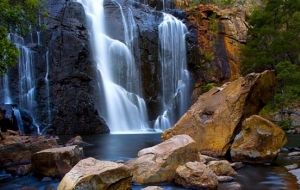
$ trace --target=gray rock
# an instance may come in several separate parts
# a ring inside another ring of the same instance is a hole
[[[229,164],[236,170],[243,168],[245,165],[241,162],[236,162]]]
[[[242,186],[237,182],[231,182],[227,183],[223,183],[219,185],[220,190],[221,189],[236,190],[241,190],[242,188]]]
[[[286,169],[289,170],[293,170],[298,168],[298,164],[295,163],[295,164],[285,166]]]
[[[158,186],[149,186],[140,190],[162,190],[164,189]]]
[[[234,178],[230,176],[217,176],[219,182],[222,183],[226,182],[230,182],[234,180]]]
[[[295,156],[300,156],[300,152],[292,152],[287,155],[292,157]]]

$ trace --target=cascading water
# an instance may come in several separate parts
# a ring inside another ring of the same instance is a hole
[[[180,116],[184,114],[187,109],[189,104],[190,78],[189,73],[187,69],[186,52],[186,48],[185,35],[187,33],[187,29],[185,25],[180,21],[173,16],[163,12],[164,16],[163,21],[159,26],[159,40],[160,48],[159,53],[161,68],[161,73],[162,87],[161,91],[162,95],[162,113],[156,120],[154,126],[155,130],[164,130],[170,127]]]
[[[25,46],[24,39],[21,37],[14,34],[10,34],[9,37],[10,41],[14,43],[19,51],[20,55],[19,56],[19,62],[18,66],[19,76],[19,106],[24,109],[28,111],[32,116],[34,120],[35,112],[36,101],[35,98],[35,84],[34,67],[33,52],[29,48]],[[36,127],[38,135],[40,133],[39,126],[35,123],[37,122],[33,121],[33,125]]]
[[[6,104],[12,104],[12,101],[10,93],[9,84],[9,80],[7,72],[2,78],[3,94],[3,103]]]
[[[45,80],[46,91],[47,99],[47,109],[48,125],[52,124],[51,123],[51,116],[50,101],[50,93],[49,78],[49,51],[47,50],[45,55],[46,67],[46,72],[44,80]]]
[[[131,41],[133,33],[129,32],[127,22],[121,7],[120,8],[124,30],[124,38],[125,44],[120,41],[110,38],[106,32],[105,29],[103,0],[76,0],[83,5],[88,21],[90,29],[90,39],[93,51],[94,59],[101,77],[99,80],[99,87],[102,83],[102,97],[104,106],[100,105],[105,108],[102,114],[106,121],[112,133],[129,133],[142,131],[148,129],[147,120],[147,113],[144,99],[141,96],[139,76],[139,68],[138,68],[131,50]]]
[[[17,124],[20,134],[24,134],[24,127],[23,122],[20,111],[18,111],[20,110],[16,108],[12,108],[14,116],[15,116]]]

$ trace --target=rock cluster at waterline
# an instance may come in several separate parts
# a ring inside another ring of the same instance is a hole
[[[5,139],[0,141],[0,164],[1,168],[5,170],[9,173],[16,175],[24,175],[28,174],[31,170],[31,158],[33,154],[39,151],[50,148],[58,147],[58,144],[55,138],[49,138],[42,136],[30,136],[8,135],[4,135]]]
[[[167,130],[163,133],[162,138],[166,140],[175,135],[184,134],[190,135],[196,142],[197,148],[201,153],[213,156],[224,156],[230,148],[233,140],[240,130],[241,124],[246,118],[258,113],[265,104],[272,96],[276,82],[274,73],[271,71],[267,71],[258,74],[254,73],[250,74],[245,77],[241,77],[235,81],[229,82],[220,87],[215,88],[200,96],[197,101],[182,117],[175,125],[174,127]],[[279,127],[264,119],[255,116],[251,119],[246,121],[253,121],[254,117],[258,122],[254,123],[258,126],[251,126],[247,128],[257,128],[258,131],[264,129],[269,131],[265,134],[269,140],[266,141],[265,149],[262,154],[256,154],[254,162],[261,160],[268,162],[275,158],[280,149],[286,142],[284,133]],[[238,155],[235,150],[242,147],[237,138],[234,145],[235,149],[231,152],[233,156]],[[258,143],[251,146],[248,153],[252,154],[260,144]],[[249,139],[259,138],[261,132],[257,132]],[[254,156],[249,154],[245,159],[235,159],[239,161],[251,161],[247,158]]]
[[[139,151],[137,159],[129,163],[129,165],[133,172],[133,181],[142,184],[156,183],[163,182],[171,182],[174,177],[176,169],[179,165],[185,164],[186,162],[193,161],[198,159],[198,154],[197,150],[195,146],[195,142],[192,138],[187,135],[178,135],[163,142],[153,147],[147,148]]]

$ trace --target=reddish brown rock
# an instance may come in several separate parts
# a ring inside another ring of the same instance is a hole
[[[276,158],[282,147],[286,144],[287,140],[285,133],[282,129],[273,123],[257,115],[253,115],[245,120],[242,125],[242,129],[240,133],[236,136],[232,145],[230,153],[233,161],[238,161],[254,163],[259,163],[272,162]]]
[[[181,166],[180,166],[176,169],[175,182],[176,183],[183,186],[187,188],[198,189],[205,189],[210,190],[217,189],[218,183],[218,179],[214,172],[208,167],[204,164],[199,162],[189,162],[185,164]]]
[[[212,156],[224,156],[228,150],[231,142],[234,138],[238,126],[243,119],[259,112],[268,100],[272,97],[276,81],[274,73],[270,71],[266,71],[257,75],[253,73],[229,83],[224,84],[222,87],[214,88],[208,92],[200,96],[195,104],[193,104],[190,108],[173,127],[167,130],[162,134],[162,138],[166,140],[176,135],[182,134],[186,134],[190,136],[195,140],[199,151],[204,154]]]
[[[72,167],[78,163],[83,157],[83,150],[77,146],[67,146],[69,147],[65,147],[48,149],[35,153],[32,157],[32,161],[33,169],[35,173],[42,176],[57,177],[62,177],[68,172],[72,169]]]
[[[31,162],[31,158],[32,154],[45,149],[56,147],[58,147],[57,143],[56,138],[49,138],[42,136],[18,136],[7,135],[6,137],[5,135],[5,140],[0,141],[0,165],[6,167],[28,164]]]

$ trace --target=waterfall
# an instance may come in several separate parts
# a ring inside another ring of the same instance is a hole
[[[159,53],[161,68],[161,78],[162,82],[161,86],[162,102],[162,114],[155,120],[154,128],[158,130],[164,130],[170,127],[180,116],[184,114],[188,107],[189,103],[190,80],[190,76],[187,68],[186,53],[186,49],[185,34],[187,33],[187,29],[185,25],[180,21],[173,16],[167,13],[163,13],[163,20],[159,27],[159,45],[160,43]]]
[[[6,104],[12,104],[11,95],[10,96],[9,81],[8,75],[7,73],[2,77],[3,93],[3,101],[4,99],[3,103]]]
[[[17,124],[20,134],[24,134],[24,127],[23,122],[20,111],[18,111],[20,110],[16,108],[12,108],[14,116],[15,116]]]
[[[109,37],[105,30],[104,13],[104,0],[76,0],[83,5],[89,25],[90,31],[90,40],[94,58],[96,65],[101,77],[98,81],[101,88],[101,99],[104,100],[102,104],[98,105],[103,109],[102,114],[108,125],[112,133],[129,133],[141,131],[148,129],[147,120],[147,112],[144,99],[142,97],[140,84],[139,69],[133,55],[131,44],[131,41],[133,33],[125,17],[121,6],[119,4],[124,30],[124,39],[125,43]]]
[[[34,65],[34,52],[26,46],[23,38],[14,34],[10,34],[9,37],[10,41],[14,43],[19,51],[20,55],[19,56],[18,64],[19,80],[19,106],[22,108],[27,110],[32,116],[34,120],[35,117],[35,110],[36,104],[35,95],[35,91],[36,85],[35,87]],[[33,125],[37,127],[37,132],[40,133],[39,126],[33,120]]]
[[[50,101],[50,94],[49,79],[49,50],[47,50],[46,53],[45,57],[46,65],[46,72],[44,80],[45,80],[46,91],[47,99],[47,109],[48,125],[52,124],[51,123],[51,116]]]

